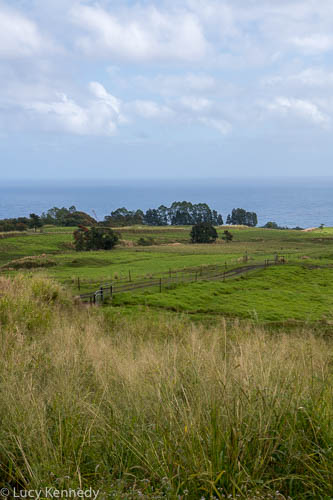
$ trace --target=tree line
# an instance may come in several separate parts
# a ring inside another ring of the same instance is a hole
[[[202,223],[207,223],[215,226],[219,226],[223,225],[223,216],[215,210],[210,208],[206,203],[201,203],[193,204],[187,201],[174,201],[169,208],[163,204],[157,208],[150,208],[145,212],[139,209],[131,211],[124,207],[116,209],[99,222],[94,218],[85,212],[77,210],[74,205],[68,208],[53,207],[39,215],[31,213],[29,217],[23,217],[0,220],[0,232],[13,231],[24,231],[31,228],[38,229],[45,225],[52,225],[64,227],[77,226],[84,226],[89,227],[93,226],[120,227],[135,225],[160,226],[191,226]],[[227,217],[226,221],[227,225],[245,225],[253,227],[257,225],[257,216],[255,212],[249,212],[241,208],[234,208],[231,213]]]

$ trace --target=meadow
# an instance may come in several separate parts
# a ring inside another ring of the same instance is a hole
[[[121,244],[112,251],[74,252],[72,244],[72,228],[44,228],[42,233],[15,234],[0,240],[0,345],[2,362],[0,366],[0,486],[13,491],[46,487],[100,489],[99,499],[222,499],[331,500],[333,488],[332,414],[333,316],[333,229],[328,228],[309,232],[232,227],[233,241],[206,245],[189,244],[189,228],[152,228],[136,227],[120,229]],[[93,291],[104,281],[164,275],[169,272],[218,266],[233,269],[243,265],[245,256],[249,266],[277,255],[284,256],[285,263],[251,271],[229,279],[173,285],[159,289],[116,295],[101,307],[89,307],[76,296],[83,291]],[[154,238],[153,246],[136,245],[140,237]]]
[[[282,267],[248,273],[235,280],[223,282],[189,284],[166,288],[159,294],[154,290],[136,294],[125,294],[115,297],[112,305],[127,314],[141,306],[145,309],[150,308],[188,314],[194,319],[211,319],[216,316],[247,318],[265,322],[309,322],[320,321],[329,327],[331,320],[332,275],[333,253],[333,229],[326,228],[308,232],[292,230],[275,230],[256,228],[235,227],[231,229],[234,238],[230,244],[219,238],[215,244],[189,244],[189,227],[167,227],[159,228],[137,226],[117,229],[121,239],[120,245],[111,251],[75,252],[72,243],[72,233],[75,228],[45,227],[42,232],[15,236],[0,241],[0,268],[7,276],[27,267],[27,262],[15,260],[31,256],[45,255],[40,264],[48,275],[69,288],[74,295],[97,290],[101,284],[129,279],[134,280],[151,276],[164,276],[169,272],[197,269],[207,266],[217,266],[229,269],[242,265],[245,256],[250,266],[268,259],[273,259],[276,254],[284,257],[286,264]],[[141,237],[153,239],[154,244],[150,246],[141,246],[136,243]],[[223,232],[223,228],[218,228],[219,237]],[[36,272],[40,262],[36,260]]]
[[[87,307],[74,302],[70,293],[45,276],[25,274],[10,278],[0,277],[1,364],[0,369],[1,420],[0,435],[0,484],[10,490],[39,489],[49,485],[59,489],[92,487],[100,491],[99,498],[132,499],[277,499],[330,499],[333,490],[332,413],[332,340],[303,327],[291,333],[281,331],[273,335],[258,324],[233,322],[227,325],[222,317],[215,326],[196,325],[186,317],[165,315],[130,317],[108,314],[108,308]]]

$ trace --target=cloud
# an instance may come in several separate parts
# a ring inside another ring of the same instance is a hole
[[[205,126],[217,129],[223,136],[229,134],[232,130],[232,125],[228,122],[224,120],[211,118],[203,117],[199,119],[199,122],[205,125]]]
[[[326,127],[330,123],[330,118],[321,111],[317,105],[312,102],[306,100],[282,97],[278,97],[271,103],[266,106],[269,111],[277,113],[283,116],[293,115],[300,118],[306,119],[314,124]]]
[[[192,111],[196,113],[201,112],[199,113],[205,112],[211,109],[213,102],[206,98],[200,98],[192,96],[185,96],[180,99],[180,102],[181,106],[188,110]]]
[[[305,52],[312,53],[322,53],[333,50],[333,37],[329,35],[319,34],[313,34],[313,35],[301,37],[292,37],[290,41],[298,48]]]
[[[79,135],[97,135],[108,136],[112,135],[116,132],[118,124],[124,123],[125,119],[122,115],[120,109],[121,105],[120,101],[106,91],[104,87],[97,82],[90,82],[90,89],[93,95],[99,99],[88,100],[86,104],[79,104],[65,94],[58,94],[56,99],[52,101],[34,101],[25,103],[22,107],[30,113],[38,114],[42,119],[44,127],[48,130],[56,130]]]
[[[266,77],[261,81],[264,86],[291,85],[296,85],[306,87],[331,87],[333,84],[333,72],[329,71],[324,68],[316,67],[310,67],[312,68],[307,68],[296,73],[276,76]]]
[[[174,112],[168,107],[157,103],[153,101],[143,100],[137,100],[128,104],[128,109],[138,115],[144,118],[148,119],[165,118],[169,118]]]
[[[153,6],[129,9],[125,12],[117,12],[111,13],[99,6],[79,5],[72,9],[71,16],[73,22],[87,33],[78,37],[76,41],[77,46],[85,53],[89,55],[105,57],[112,57],[137,61],[165,60],[194,61],[202,59],[207,54],[208,46],[201,28],[198,18],[190,12],[185,10],[177,11],[163,11]]]
[[[140,75],[133,77],[133,85],[137,88],[144,89],[142,90],[154,93],[166,96],[178,96],[185,93],[195,93],[199,94],[203,92],[215,92],[217,87],[217,82],[213,75],[202,73],[187,73],[183,74],[159,74],[148,77],[144,75]]]
[[[4,58],[23,57],[30,56],[40,51],[43,47],[43,41],[41,36],[35,23],[34,23],[18,12],[7,8],[0,4],[0,57]]]

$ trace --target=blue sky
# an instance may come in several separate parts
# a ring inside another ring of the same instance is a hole
[[[0,0],[0,166],[2,179],[96,179],[244,177],[295,176],[332,176],[333,154],[332,142],[333,120],[333,2],[329,0],[140,0],[136,1],[100,0]]]

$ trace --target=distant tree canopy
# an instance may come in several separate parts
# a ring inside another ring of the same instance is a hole
[[[218,236],[217,232],[213,225],[207,222],[200,222],[194,225],[191,230],[190,235],[192,243],[211,243],[215,242]]]
[[[211,210],[207,204],[203,203],[193,204],[191,202],[184,201],[180,202],[175,202],[169,207],[162,205],[155,209],[148,209],[145,214],[142,210],[133,211],[129,211],[125,208],[120,208],[114,211],[108,216],[104,217],[103,225],[112,226],[112,227],[142,224],[153,226],[180,225],[193,225],[202,222],[206,222],[215,225],[222,225],[223,221],[222,216],[215,210]]]
[[[258,222],[257,215],[255,212],[248,212],[244,209],[240,208],[235,209],[235,207],[232,211],[231,215],[229,214],[227,218],[226,223],[228,225],[244,225],[252,227],[256,226]]]
[[[29,217],[30,217],[29,224],[28,222],[29,227],[35,229],[36,232],[37,228],[41,228],[43,225],[40,216],[37,215],[33,213],[31,213]]]
[[[144,224],[144,214],[141,210],[131,211],[128,210],[124,207],[114,210],[109,216],[105,216],[104,220],[102,224],[104,225],[116,227],[121,227],[133,225]]]
[[[70,208],[61,207],[63,208],[54,207],[50,209],[46,212],[42,213],[40,218],[43,224],[47,224],[59,226],[65,226],[65,227],[82,225],[85,226],[91,226],[97,224],[97,221],[87,213],[81,211],[77,211],[75,206],[71,206]]]
[[[30,218],[26,217],[12,218],[0,220],[0,232],[20,231],[24,231],[30,228],[36,229],[42,227],[43,224],[39,216],[35,214],[30,214]]]
[[[274,229],[281,229],[279,225],[275,222],[274,221],[270,221],[266,223],[263,227],[263,228]]]
[[[93,226],[89,229],[81,225],[77,231],[73,232],[75,249],[78,251],[101,250],[110,250],[115,246],[119,239],[118,235],[110,228]]]

